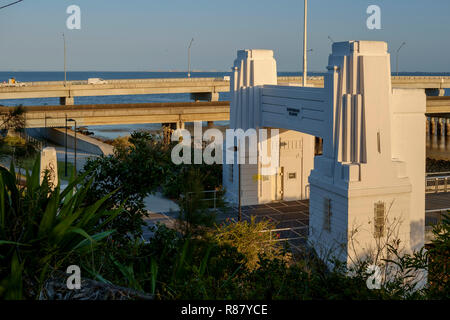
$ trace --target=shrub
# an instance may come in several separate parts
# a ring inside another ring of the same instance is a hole
[[[163,144],[158,137],[144,132],[134,132],[129,139],[131,147],[115,149],[115,155],[88,160],[84,168],[87,173],[86,180],[94,179],[88,199],[91,203],[109,194],[114,190],[119,190],[106,200],[108,208],[114,208],[119,206],[126,200],[127,204],[124,208],[124,212],[112,222],[110,227],[117,230],[115,236],[117,241],[125,241],[129,238],[135,238],[141,236],[144,223],[142,218],[148,214],[145,208],[143,200],[148,194],[156,190],[167,174],[168,163],[170,162],[170,155],[167,151],[168,147]]]
[[[450,284],[449,280],[450,266],[450,210],[444,216],[441,224],[438,224],[433,230],[435,237],[428,252],[428,272],[430,287],[429,286],[428,296],[432,299],[450,299]]]
[[[180,229],[187,237],[194,233],[202,232],[203,227],[213,227],[216,220],[216,214],[209,209],[210,202],[205,200],[205,194],[201,191],[204,191],[202,181],[202,174],[198,169],[192,168],[187,172],[185,177],[186,179],[181,188],[182,194],[179,201],[180,209],[179,217],[178,217],[177,222]]]
[[[46,280],[52,272],[68,266],[69,261],[79,261],[80,257],[93,254],[97,243],[111,234],[112,230],[105,231],[105,226],[119,214],[121,207],[114,210],[106,210],[104,205],[110,194],[87,206],[85,201],[93,180],[80,184],[84,177],[73,179],[66,189],[61,192],[59,185],[52,191],[49,187],[46,174],[42,184],[40,184],[40,163],[37,157],[31,176],[27,173],[25,185],[22,189],[17,184],[15,170],[13,164],[10,171],[0,166],[0,295],[7,299],[36,298]]]
[[[286,262],[290,261],[291,257],[280,244],[280,242],[275,242],[269,230],[276,228],[276,224],[268,220],[262,220],[257,223],[255,217],[251,217],[251,221],[235,222],[227,221],[229,222],[218,226],[213,236],[219,245],[228,245],[236,248],[238,252],[242,254],[245,258],[245,264],[249,270],[256,270],[260,265],[260,259],[279,259]]]

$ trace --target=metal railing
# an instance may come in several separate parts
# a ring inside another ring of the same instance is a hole
[[[426,183],[426,193],[435,193],[450,192],[450,172],[440,172],[442,173],[431,174],[427,174]]]
[[[35,138],[29,135],[22,131],[20,131],[19,134],[19,136],[27,142],[32,144],[40,151],[43,149],[44,145],[44,144],[42,141]]]
[[[199,193],[204,195],[204,198],[199,199],[199,201],[204,201],[208,202],[213,206],[208,206],[212,209],[216,210],[217,208],[218,203],[225,191],[221,190],[208,190],[206,191],[199,192]],[[188,201],[192,195],[197,193],[193,192],[188,192],[186,195]],[[210,195],[213,197],[208,197],[208,195]]]
[[[304,230],[306,226],[301,226],[303,227],[280,228],[265,230],[259,232],[264,233],[269,232],[270,234],[270,240],[266,240],[269,242],[288,242],[291,248],[296,250],[300,252],[302,251],[302,248],[298,246],[299,245],[293,243],[293,241],[305,241],[306,239],[305,235],[301,234],[296,230]],[[292,236],[282,237],[281,232],[287,233],[291,233],[294,235]],[[273,236],[274,233],[278,235],[275,237]]]
[[[426,211],[425,218],[425,226],[433,226],[441,223],[443,218],[444,214],[448,214],[450,211],[450,205],[449,203],[449,208],[442,209],[428,210]]]
[[[175,83],[196,82],[206,82],[204,81],[213,82],[226,82],[230,81],[219,77],[206,77],[202,78],[156,78],[134,79],[102,79],[106,82],[99,85],[117,84],[124,84],[157,83],[164,83],[171,82]],[[64,81],[36,81],[32,82],[21,82],[16,85],[2,84],[0,82],[0,87],[18,87],[25,86],[23,87],[44,86],[64,86]],[[66,86],[79,85],[90,85],[88,80],[73,80],[66,82]],[[98,85],[100,84],[91,84],[94,85]]]
[[[427,210],[425,216],[425,243],[430,243],[435,239],[435,235],[433,232],[433,228],[434,230],[435,226],[442,223],[443,217],[446,214],[450,214],[450,206],[449,208],[432,210]]]

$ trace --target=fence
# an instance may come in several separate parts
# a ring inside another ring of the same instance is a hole
[[[43,148],[43,142],[27,134],[25,133],[27,132],[20,131],[18,135],[28,143],[33,144],[40,152]]]
[[[199,201],[207,202],[209,203],[208,207],[212,209],[216,210],[221,203],[222,202],[222,198],[224,193],[223,190],[210,190],[206,191],[203,191],[199,194],[203,194],[203,198],[199,199]],[[192,199],[192,195],[197,194],[194,192],[188,192],[186,196],[188,201]]]
[[[217,77],[205,77],[200,78],[157,78],[135,79],[113,79],[103,80],[105,81],[104,85],[119,84],[141,84],[150,83],[173,82],[190,82],[215,81],[227,81],[223,78]],[[66,86],[79,85],[89,85],[88,80],[75,80],[71,81],[45,81],[25,82],[21,82],[20,86],[25,86],[29,87],[36,86],[62,86],[66,83]],[[5,85],[0,85],[1,86],[7,86]],[[20,85],[15,85],[18,87]]]
[[[427,210],[425,216],[425,243],[429,243],[433,240],[435,236],[433,233],[434,226],[438,224],[442,223],[443,218],[444,214],[450,214],[450,205],[449,203],[449,208],[443,209],[431,210]]]
[[[288,242],[291,248],[296,250],[299,252],[303,251],[300,245],[306,241],[307,237],[296,230],[305,230],[305,227],[293,227],[289,228],[279,228],[260,231],[263,233],[270,232],[270,238],[269,242]],[[273,233],[275,233],[278,235],[274,238]]]
[[[450,192],[450,172],[442,172],[438,173],[431,173],[427,174],[426,183],[426,193],[433,193]]]

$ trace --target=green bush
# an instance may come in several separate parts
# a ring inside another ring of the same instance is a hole
[[[450,280],[449,282],[450,273],[450,211],[445,215],[444,215],[442,223],[437,225],[433,230],[434,235],[435,237],[427,253],[429,283],[430,283],[427,294],[431,299],[450,299]]]
[[[114,208],[122,204],[126,200],[127,204],[124,208],[124,212],[111,222],[110,227],[117,230],[115,237],[117,241],[126,241],[131,238],[137,238],[141,235],[144,224],[142,218],[148,215],[143,202],[144,198],[159,187],[167,174],[168,166],[170,162],[170,152],[167,152],[168,146],[164,145],[156,136],[143,132],[134,132],[129,139],[131,146],[117,149],[114,155],[89,160],[83,170],[87,172],[86,180],[94,179],[87,200],[92,203],[118,189],[114,194],[107,199],[106,204],[109,208]]]
[[[19,187],[16,178],[15,169],[12,164],[10,171],[0,166],[0,296],[9,299],[36,298],[46,280],[53,271],[64,270],[69,265],[79,261],[83,255],[91,255],[100,241],[113,233],[113,230],[105,230],[105,226],[120,213],[121,207],[114,210],[105,210],[104,203],[110,196],[109,194],[90,205],[86,205],[85,200],[92,184],[92,180],[82,183],[84,176],[72,180],[70,184],[61,192],[59,185],[52,191],[49,187],[46,174],[41,185],[40,181],[39,158],[37,158],[30,176],[27,171],[25,187]]]
[[[202,191],[218,190],[222,190],[222,165],[218,164],[209,165],[205,164],[191,164],[193,165],[185,164],[175,165],[170,160],[170,171],[169,169],[162,185],[163,194],[172,199],[179,199],[180,195],[184,193],[185,189],[185,185],[193,171],[200,173],[198,176]]]
[[[242,254],[245,258],[243,262],[249,270],[256,270],[260,265],[260,259],[263,258],[269,260],[279,259],[281,261],[290,262],[291,256],[283,247],[280,242],[276,242],[276,235],[267,230],[276,229],[276,224],[268,220],[262,220],[257,223],[255,217],[252,217],[250,221],[236,222],[228,221],[217,227],[213,235],[213,237],[219,245],[228,245],[236,248],[238,252]]]
[[[34,158],[38,150],[36,146],[32,143],[26,142],[26,140],[20,137],[14,136],[7,136],[4,138],[0,138],[0,154],[3,156],[9,155],[10,156],[14,156],[14,158],[20,162],[32,157]]]
[[[202,233],[205,227],[213,227],[216,220],[216,214],[210,208],[210,201],[205,199],[206,194],[203,193],[204,189],[202,175],[199,169],[191,168],[185,176],[186,179],[181,188],[182,192],[179,202],[180,212],[177,221],[178,225],[183,233],[188,236],[195,233]]]

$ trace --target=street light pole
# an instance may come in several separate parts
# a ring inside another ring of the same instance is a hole
[[[231,150],[231,147],[229,150],[231,151],[232,150],[236,155],[236,157],[238,168],[238,219],[239,223],[242,219],[241,202],[241,170],[240,157],[239,148],[238,146],[234,146]],[[232,165],[234,168],[234,161]]]
[[[67,117],[67,113],[65,116],[65,177],[69,176],[68,175],[67,164],[67,120],[68,122]]]
[[[239,146],[235,146],[235,149],[234,149],[237,154],[238,173],[238,220],[240,223],[242,219],[241,202],[241,171],[240,154],[240,150]]]
[[[303,44],[304,48],[303,53],[303,87],[306,87],[307,83],[307,36],[307,0],[304,0],[304,39]]]
[[[71,121],[74,122],[74,156],[74,162],[75,176],[77,173],[77,124],[76,120],[72,119],[68,119],[67,121]]]
[[[75,177],[77,174],[77,123],[75,119],[74,122],[75,126],[74,128],[75,134],[74,138],[75,136],[75,143],[74,141],[75,148],[75,152],[74,165]]]
[[[65,35],[63,32],[62,36],[63,34],[64,48],[64,86],[66,87],[67,76],[66,75],[66,42]]]
[[[238,161],[238,181],[239,179],[238,188],[238,220],[240,223],[242,219],[241,202],[241,165]],[[239,155],[239,152],[238,153]]]
[[[45,146],[48,146],[48,139],[47,124],[47,119],[50,118],[46,116],[46,113],[44,113],[45,120],[44,123],[45,139]]]
[[[397,77],[399,75],[398,66],[399,52],[401,49],[406,43],[407,42],[403,42],[397,50],[396,57],[396,73]]]
[[[190,78],[191,60],[190,62],[191,59],[190,56],[190,52],[191,46],[194,40],[194,38],[192,38],[189,44],[188,49],[188,78]]]

